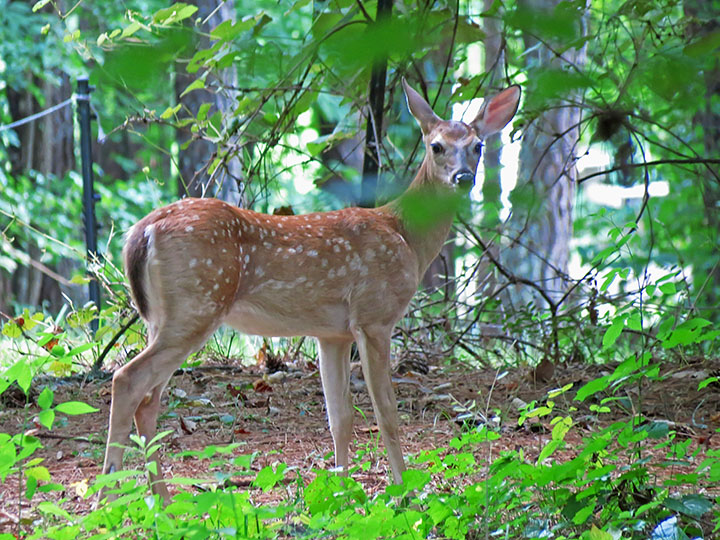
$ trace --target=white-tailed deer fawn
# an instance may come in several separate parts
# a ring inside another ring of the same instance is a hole
[[[198,350],[222,323],[244,332],[264,336],[315,336],[319,345],[321,377],[337,467],[347,473],[353,414],[349,380],[350,349],[353,341],[357,343],[362,369],[388,456],[394,482],[401,483],[405,468],[398,430],[397,407],[390,374],[391,333],[417,289],[424,272],[446,240],[455,213],[452,205],[438,203],[444,194],[465,193],[473,184],[484,137],[500,130],[515,116],[520,96],[520,87],[512,86],[487,102],[471,124],[439,119],[426,101],[403,81],[408,107],[421,127],[427,152],[417,175],[404,194],[389,204],[375,209],[357,208],[295,216],[272,216],[237,208],[216,199],[186,199],[152,212],[130,229],[124,250],[125,267],[135,305],[148,326],[148,347],[114,374],[108,438],[103,473],[119,470],[134,416],[138,434],[149,440],[154,436],[162,392],[173,373],[188,355]],[[168,498],[159,463],[153,476],[153,490]],[[416,214],[432,210],[430,219]]]

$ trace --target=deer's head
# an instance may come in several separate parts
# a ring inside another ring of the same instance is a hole
[[[504,90],[496,96],[486,101],[474,120],[468,124],[456,121],[445,121],[436,115],[430,106],[421,95],[409,86],[403,78],[403,85],[409,110],[417,121],[422,131],[427,155],[423,163],[427,180],[453,188],[459,187],[469,189],[474,183],[477,166],[482,153],[483,141],[486,137],[499,131],[507,125],[516,113],[521,93],[519,86],[512,86]]]

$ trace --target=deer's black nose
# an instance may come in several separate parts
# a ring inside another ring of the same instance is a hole
[[[456,173],[453,178],[456,184],[460,185],[462,187],[472,187],[474,184],[475,175],[471,171],[466,169],[467,170],[461,170]]]

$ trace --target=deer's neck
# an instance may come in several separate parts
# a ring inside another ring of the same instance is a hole
[[[384,208],[396,216],[402,225],[404,237],[418,258],[419,276],[423,275],[431,262],[437,256],[448,237],[457,208],[459,194],[439,183],[430,175],[429,168],[425,160],[415,178],[406,191],[398,198],[387,204]]]

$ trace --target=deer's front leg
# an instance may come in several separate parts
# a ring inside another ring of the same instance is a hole
[[[349,383],[349,372],[351,341],[339,341],[318,339],[320,354],[320,370],[330,429],[334,444],[336,467],[341,468],[343,476],[348,474],[348,459],[349,445],[352,434],[353,417],[352,404]]]
[[[353,329],[360,355],[365,380],[371,397],[376,418],[388,453],[393,479],[396,484],[402,484],[402,473],[406,470],[399,436],[397,406],[396,398],[392,386],[390,370],[390,351],[391,329],[383,327],[366,327]]]

